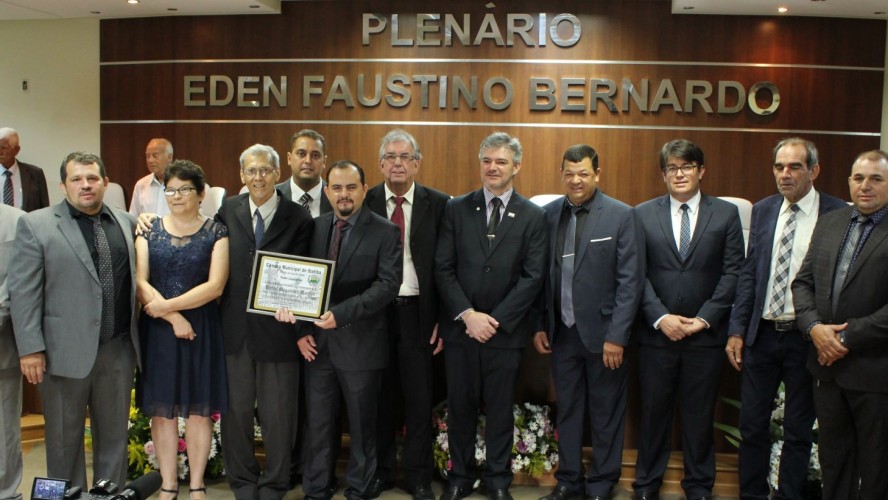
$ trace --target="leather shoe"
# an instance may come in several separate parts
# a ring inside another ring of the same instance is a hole
[[[634,500],[659,500],[659,493],[655,491],[642,491],[640,492],[635,492],[634,496]]]
[[[451,486],[445,490],[439,498],[439,500],[461,500],[471,494],[471,490],[466,488],[466,489],[455,486]]]
[[[385,481],[382,479],[377,477],[372,480],[362,496],[363,499],[368,500],[377,498],[381,495],[383,491],[389,490],[394,488],[394,485],[392,481]]]
[[[611,498],[610,494],[606,495],[595,495],[586,497],[586,500],[608,500]]]
[[[413,488],[410,492],[413,500],[435,500],[433,492],[430,485],[420,485]]]
[[[572,491],[566,486],[562,485],[557,485],[550,494],[539,498],[539,500],[582,500],[584,496],[584,492]]]
[[[494,489],[489,492],[488,496],[489,500],[513,500],[513,498],[507,489]]]

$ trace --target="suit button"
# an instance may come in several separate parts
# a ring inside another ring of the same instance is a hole
[[[489,266],[485,266],[484,268],[484,272],[487,273],[489,273],[491,271],[491,267]]]

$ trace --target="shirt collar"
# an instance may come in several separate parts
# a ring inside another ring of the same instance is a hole
[[[815,206],[817,201],[817,190],[811,189],[803,198],[796,203],[802,213],[807,216],[814,213]],[[791,203],[784,197],[779,213],[782,214],[788,210]]]
[[[68,208],[71,216],[78,219],[82,217],[92,217],[92,215],[87,214],[79,210],[75,207],[66,199],[64,201]],[[100,211],[97,215],[101,216],[104,215],[110,218],[111,214],[107,205],[103,203]]]
[[[313,201],[318,199],[323,195],[322,191],[324,182],[320,182],[313,187],[307,192]],[[291,190],[293,194],[293,200],[298,201],[306,191],[303,191],[295,182],[292,175],[289,181],[291,186]]]
[[[579,206],[583,208],[588,212],[592,211],[591,210],[591,206],[598,192],[597,187],[590,198]],[[569,200],[566,195],[565,197],[564,209],[568,209],[575,206]]]
[[[514,188],[510,188],[502,194],[497,197],[502,201],[504,207],[508,206],[509,201],[514,191]],[[486,188],[483,188],[483,192],[485,199],[485,205],[489,205],[492,199],[496,196]]]
[[[156,185],[163,189],[165,186],[162,181],[157,178],[153,173],[149,174],[151,180],[150,184]]]
[[[413,201],[415,192],[415,181],[403,196],[409,205],[413,205]],[[390,190],[387,184],[383,183],[385,194],[385,200],[387,201],[392,198],[396,196],[394,192]]]
[[[689,215],[695,214],[699,206],[702,196],[702,192],[698,191],[693,197],[686,202],[681,202],[670,196],[670,201],[671,213],[676,214],[680,213],[680,208],[682,204],[687,204],[689,208]]]
[[[888,204],[886,206],[868,216],[869,220],[873,223],[873,226],[880,224],[885,217],[888,212]],[[851,215],[851,219],[855,219],[861,215],[861,214],[856,207],[852,209]]]
[[[279,197],[276,192],[275,195],[271,197],[264,203],[260,206],[257,206],[254,202],[251,197],[248,196],[249,203],[250,207],[250,213],[253,217],[257,208],[258,208],[261,215],[262,215],[263,219],[267,219],[271,213],[275,211],[278,205],[279,201]]]
[[[13,165],[8,168],[2,165],[0,165],[0,169],[3,169],[0,173],[4,173],[7,171],[11,171],[15,177],[19,175],[19,165],[17,161],[18,160],[14,160]]]

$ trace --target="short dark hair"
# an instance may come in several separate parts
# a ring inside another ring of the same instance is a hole
[[[293,134],[290,139],[289,143],[289,147],[288,151],[292,153],[296,140],[301,137],[307,137],[317,141],[320,143],[323,154],[325,155],[327,154],[326,147],[327,145],[324,136],[317,132],[311,129],[303,129]]]
[[[60,166],[60,174],[61,182],[64,183],[67,178],[67,164],[72,161],[78,164],[85,165],[96,164],[99,166],[100,176],[103,178],[107,177],[104,164],[100,157],[94,154],[81,152],[72,152],[65,157]]]
[[[599,169],[599,161],[597,152],[592,147],[585,144],[579,144],[569,147],[564,153],[561,168],[563,170],[565,162],[579,163],[586,158],[590,159],[592,164],[593,170],[597,172]]]
[[[330,173],[333,169],[345,169],[351,167],[355,168],[359,174],[361,184],[364,185],[365,183],[365,177],[363,169],[356,163],[352,161],[348,160],[338,160],[325,170],[325,182],[329,183],[329,179]]]
[[[817,147],[813,142],[799,137],[790,137],[780,140],[773,150],[773,163],[776,163],[776,157],[780,149],[789,145],[801,145],[805,147],[806,151],[806,163],[808,170],[812,169],[814,165],[818,164],[819,158]]]
[[[170,179],[174,178],[192,182],[198,194],[202,194],[205,189],[205,175],[203,169],[198,165],[187,159],[182,159],[173,161],[165,170],[163,180],[165,186]]]
[[[659,162],[661,171],[666,171],[668,159],[671,156],[696,164],[701,168],[704,164],[704,154],[701,148],[693,142],[683,139],[675,139],[664,144],[659,154]]]

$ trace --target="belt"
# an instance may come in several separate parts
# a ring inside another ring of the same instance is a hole
[[[418,302],[418,296],[414,295],[415,296],[399,296],[392,300],[392,304],[396,306],[404,306],[411,305]]]
[[[794,331],[798,330],[795,319],[789,320],[778,320],[780,321],[762,319],[760,324],[767,326],[776,331],[781,332],[785,332]]]

